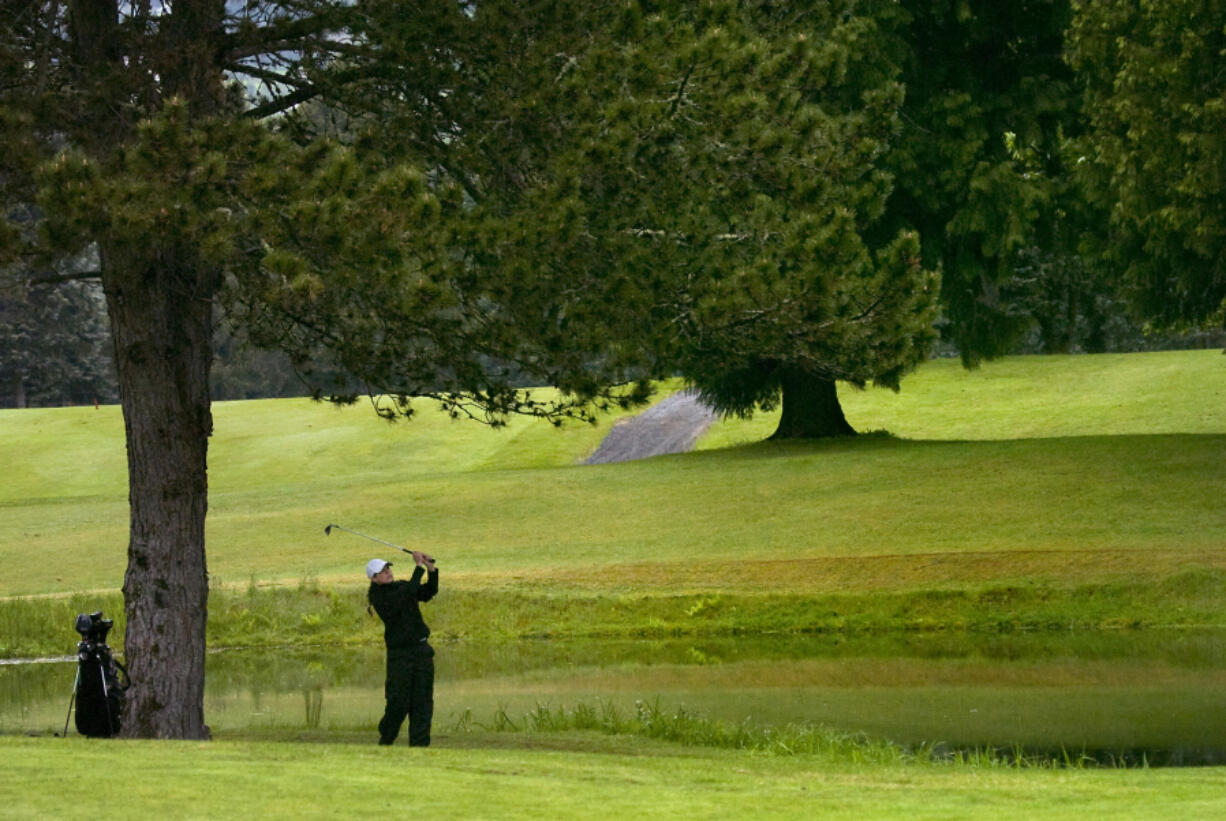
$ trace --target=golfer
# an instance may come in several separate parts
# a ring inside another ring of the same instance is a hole
[[[429,746],[433,710],[434,652],[427,640],[430,632],[420,613],[419,603],[431,600],[438,591],[438,574],[433,558],[419,551],[411,551],[416,565],[409,581],[394,581],[390,563],[381,559],[370,559],[365,572],[371,581],[367,599],[384,624],[384,638],[387,650],[387,669],[385,687],[386,708],[378,727],[381,745],[392,745],[406,716],[409,720],[408,738],[410,746]]]

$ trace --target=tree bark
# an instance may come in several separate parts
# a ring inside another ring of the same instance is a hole
[[[123,586],[126,619],[125,660],[132,682],[121,723],[122,736],[195,739],[209,737],[203,714],[204,669],[208,587],[204,535],[207,500],[207,443],[212,429],[208,377],[212,354],[212,308],[221,275],[201,264],[190,234],[181,237],[172,221],[164,232],[135,238],[118,234],[100,237],[101,275],[105,292],[126,434],[129,480],[130,528],[127,569]],[[104,161],[130,136],[134,119],[154,113],[164,98],[177,97],[188,102],[192,117],[206,117],[219,112],[223,97],[223,76],[217,57],[225,6],[224,0],[178,0],[163,10],[156,29],[137,26],[126,36],[121,32],[120,5],[114,0],[70,0],[68,6],[74,77],[85,91],[77,128],[86,152]],[[145,57],[154,72],[147,76],[143,65],[123,59],[125,42]]]
[[[204,535],[207,500],[207,444],[212,428],[208,380],[211,359],[212,301],[219,277],[168,249],[152,254],[111,250],[104,253],[103,271],[127,441],[130,517],[128,564],[123,587],[126,614],[125,661],[132,681],[120,730],[125,737],[166,738],[208,738],[203,712],[205,641],[208,587]]]
[[[838,398],[835,381],[817,378],[797,370],[786,370],[782,377],[782,414],[778,427],[770,438],[774,440],[824,438],[856,435],[855,431],[846,420]]]

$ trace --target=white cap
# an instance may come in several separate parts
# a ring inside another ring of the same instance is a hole
[[[366,574],[368,578],[372,578],[379,573],[386,567],[391,565],[391,562],[376,558],[370,560],[366,566]]]

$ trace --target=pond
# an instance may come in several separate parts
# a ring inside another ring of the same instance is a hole
[[[493,723],[494,714],[523,715],[538,706],[608,705],[631,713],[639,700],[716,719],[760,725],[817,724],[909,745],[927,744],[952,749],[987,747],[1081,753],[1107,760],[1147,761],[1152,764],[1226,763],[1226,631],[1137,632],[1004,635],[948,634],[931,636],[738,638],[705,640],[437,642],[436,735],[443,735],[467,713],[475,723]],[[383,657],[381,647],[229,651],[208,657],[206,720],[216,732],[295,728],[373,731],[382,709]],[[0,665],[0,733],[49,733],[63,730],[75,672],[74,662]]]

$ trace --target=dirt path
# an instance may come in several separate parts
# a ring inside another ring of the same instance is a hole
[[[716,418],[715,412],[699,401],[695,391],[684,391],[671,396],[640,414],[618,421],[593,454],[584,464],[598,464],[634,460],[658,455],[690,451],[697,439]]]

